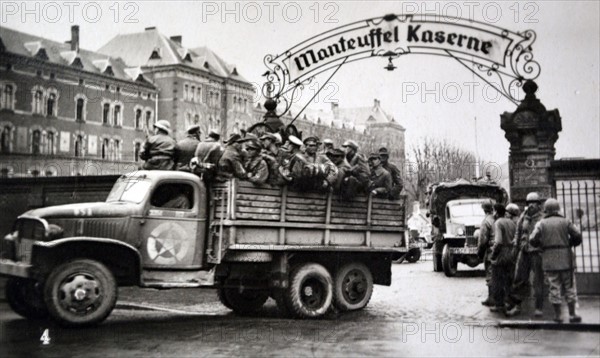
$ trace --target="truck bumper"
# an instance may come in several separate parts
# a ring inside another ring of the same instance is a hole
[[[0,259],[0,275],[11,276],[15,276],[25,278],[31,278],[31,271],[32,265],[20,262],[16,262],[11,260],[5,259]]]
[[[477,247],[456,247],[452,248],[453,247],[449,248],[451,254],[473,255],[476,255],[477,253]]]

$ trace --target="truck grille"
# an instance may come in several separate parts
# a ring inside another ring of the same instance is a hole
[[[466,226],[465,229],[466,242],[466,246],[470,247],[477,246],[477,244],[478,238],[474,237],[474,233],[476,229],[475,226]]]

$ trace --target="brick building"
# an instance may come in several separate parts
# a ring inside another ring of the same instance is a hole
[[[382,108],[379,99],[374,99],[373,106],[359,107],[340,107],[338,103],[332,103],[330,110],[316,110],[307,108],[294,123],[303,136],[316,135],[321,139],[328,138],[332,139],[336,147],[340,146],[345,140],[351,139],[360,143],[361,151],[367,155],[371,152],[375,152],[382,147],[387,147],[390,154],[390,161],[403,167],[405,162],[405,129],[389,114]],[[266,112],[259,104],[254,110],[254,121],[260,121]],[[282,118],[285,124],[291,123],[292,119],[296,116],[295,107]]]
[[[209,129],[218,129],[224,137],[252,125],[252,102],[254,95],[254,87],[238,73],[236,67],[227,63],[215,53],[206,47],[190,48],[183,46],[182,36],[174,36],[168,37],[162,34],[154,27],[148,27],[142,32],[118,35],[98,50],[109,56],[119,57],[129,65],[141,67],[145,75],[150,77],[159,89],[158,112],[159,119],[170,120],[176,139],[184,137],[186,128],[195,124],[200,125],[203,133],[207,133]]]
[[[136,168],[140,146],[145,137],[144,128],[152,125],[155,119],[157,92],[155,86],[144,76],[140,68],[128,67],[122,60],[79,48],[79,26],[72,26],[70,42],[63,43],[0,27],[0,176],[75,175],[86,175],[122,173]]]

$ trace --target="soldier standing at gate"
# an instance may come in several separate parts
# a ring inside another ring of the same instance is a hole
[[[513,219],[514,210],[506,216],[507,212],[505,208],[502,204],[497,203],[493,206],[497,219],[494,224],[494,242],[492,247],[490,256],[491,270],[491,286],[494,297],[495,306],[490,309],[493,312],[506,312],[505,307],[508,297],[512,280],[512,274],[514,266],[513,249],[513,241],[516,229],[516,225]]]
[[[403,189],[403,181],[401,176],[401,172],[397,166],[389,162],[389,153],[387,148],[383,147],[379,149],[379,153],[382,163],[382,167],[390,173],[392,177],[392,188],[390,192],[390,199],[398,200]]]
[[[190,164],[191,159],[193,158],[197,147],[200,142],[200,128],[197,124],[188,128],[187,132],[187,136],[183,139],[177,141],[175,148],[175,169],[189,172],[191,171]]]
[[[571,247],[581,245],[582,237],[580,231],[574,226],[572,222],[559,214],[560,206],[556,199],[550,198],[544,204],[545,217],[536,224],[528,240],[532,246],[541,248],[543,269],[548,279],[550,286],[549,299],[554,309],[554,322],[562,323],[561,303],[563,290],[568,306],[570,323],[581,322],[581,317],[577,315],[575,307],[577,299],[574,276],[574,259]]]
[[[483,260],[486,274],[486,284],[488,288],[488,296],[486,300],[482,301],[482,305],[491,307],[495,305],[491,285],[491,271],[490,254],[491,248],[494,238],[494,225],[495,219],[493,213],[493,203],[489,200],[482,204],[482,208],[486,216],[485,217],[480,226],[480,232],[478,244],[478,257]]]
[[[508,313],[511,316],[520,313],[521,309],[520,305],[524,298],[528,297],[530,292],[530,276],[532,276],[532,280],[535,305],[534,317],[541,317],[543,314],[543,305],[544,299],[543,295],[544,277],[542,262],[541,250],[529,244],[529,237],[535,226],[543,217],[540,207],[541,202],[538,193],[534,192],[529,192],[526,197],[526,202],[527,206],[517,223],[517,228],[514,242],[517,253],[514,277],[509,301],[510,305]]]
[[[142,166],[143,169],[148,170],[172,170],[174,166],[174,157],[176,141],[170,137],[171,131],[169,121],[162,119],[164,120],[158,120],[154,125],[155,134],[148,137],[143,145],[143,149],[139,157],[146,161]]]

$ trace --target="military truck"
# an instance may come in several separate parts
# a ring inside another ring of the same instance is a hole
[[[0,274],[10,277],[6,285],[6,300],[15,312],[27,318],[49,317],[65,326],[84,326],[96,324],[106,319],[116,305],[119,285],[159,288],[216,288],[221,302],[236,313],[246,314],[259,310],[270,296],[274,298],[283,315],[301,318],[322,317],[333,305],[343,311],[363,309],[370,300],[374,284],[391,285],[391,255],[408,252],[408,244],[404,238],[405,198],[393,201],[364,196],[345,201],[330,193],[302,193],[284,187],[256,186],[247,182],[235,180],[213,185],[209,190],[197,175],[173,171],[138,171],[118,178],[105,202],[71,204],[30,210],[16,220],[13,230],[1,242]]]
[[[492,202],[506,204],[508,196],[505,190],[495,183],[485,182],[472,182],[462,179],[452,182],[443,182],[432,185],[429,191],[428,212],[432,222],[433,254],[433,269],[437,272],[443,271],[447,277],[456,276],[458,263],[462,263],[472,267],[478,266],[482,261],[477,254],[477,245],[478,239],[475,234],[485,217],[481,204],[485,201],[492,200]]]

